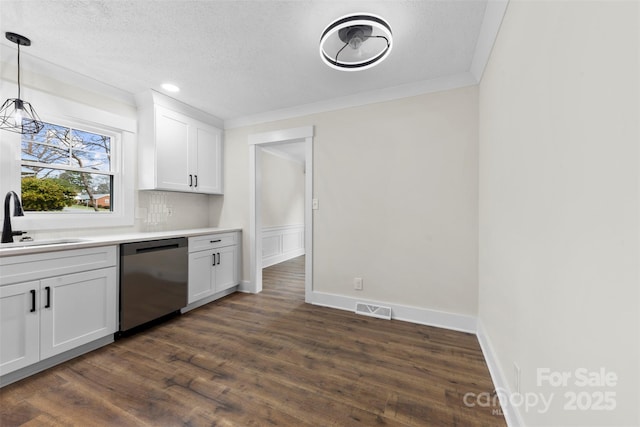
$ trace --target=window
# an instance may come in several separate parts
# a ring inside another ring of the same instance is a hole
[[[134,222],[136,159],[136,138],[137,120],[135,108],[130,108],[124,103],[113,103],[99,96],[87,97],[83,103],[27,87],[25,95],[38,109],[40,116],[47,126],[38,134],[32,136],[0,131],[0,194],[15,190],[19,194],[25,208],[25,216],[12,218],[16,229],[30,232],[60,230],[98,229],[105,227],[133,226]],[[3,81],[0,90],[11,91],[11,86]]]
[[[46,123],[43,129],[36,135],[21,135],[21,183],[22,203],[25,211],[74,213],[105,212],[113,212],[112,204],[114,172],[111,159],[115,136],[76,128]]]

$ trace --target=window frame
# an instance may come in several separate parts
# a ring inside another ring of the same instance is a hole
[[[101,109],[35,90],[24,89],[24,95],[36,108],[41,119],[45,122],[104,134],[112,137],[112,159],[113,181],[112,192],[113,212],[85,212],[81,213],[57,212],[25,212],[25,217],[12,217],[13,228],[25,231],[39,231],[86,228],[103,228],[121,226],[130,226],[134,224],[136,141],[137,119],[118,115]],[[2,173],[0,187],[3,196],[10,189],[21,195],[21,134],[0,131],[0,155],[9,157],[12,161],[2,162],[2,168],[7,170]]]
[[[27,167],[31,166],[44,168],[48,168],[61,171],[71,171],[83,173],[91,173],[104,176],[109,176],[112,183],[110,189],[112,198],[115,200],[113,196],[115,187],[114,181],[118,171],[115,164],[111,160],[115,158],[119,160],[121,142],[120,141],[121,137],[119,133],[90,125],[80,126],[79,124],[71,125],[58,123],[44,122],[48,124],[77,131],[86,132],[107,137],[110,141],[109,152],[110,152],[109,171],[92,171],[89,167],[82,168],[66,164],[56,163],[51,164],[44,162],[25,160],[22,155],[22,143],[21,146],[21,168],[26,165]],[[57,215],[70,215],[75,212],[58,212],[26,211],[25,212],[40,214],[53,213]],[[88,211],[85,213],[90,215],[110,213],[114,211],[110,208],[109,212],[103,211],[98,212],[94,211]],[[112,209],[113,204],[109,203]],[[21,180],[24,178],[21,174]]]

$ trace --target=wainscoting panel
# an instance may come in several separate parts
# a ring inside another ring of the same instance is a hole
[[[263,268],[271,266],[305,254],[304,235],[304,224],[289,225],[268,227],[264,227],[262,231],[262,264]]]

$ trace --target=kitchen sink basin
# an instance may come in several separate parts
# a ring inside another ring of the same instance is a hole
[[[59,245],[85,242],[89,241],[87,239],[71,238],[63,238],[59,239],[53,239],[41,240],[27,241],[8,243],[4,243],[0,244],[0,249],[9,248],[36,247],[40,246]]]

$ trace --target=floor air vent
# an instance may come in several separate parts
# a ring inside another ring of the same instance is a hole
[[[391,319],[391,308],[377,305],[362,303],[364,302],[357,302],[355,312],[358,314],[389,320]]]

